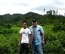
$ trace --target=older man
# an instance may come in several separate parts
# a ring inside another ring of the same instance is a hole
[[[33,54],[43,54],[42,44],[44,44],[44,31],[40,25],[37,25],[37,23],[36,19],[33,19],[32,22],[32,26],[30,28],[32,40],[31,45],[32,43],[32,50]]]

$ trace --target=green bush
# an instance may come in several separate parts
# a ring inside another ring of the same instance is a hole
[[[47,53],[51,54],[49,53],[54,54],[58,53],[56,54],[62,54],[60,53],[64,54],[65,52],[65,31],[63,30],[59,31],[59,29],[57,32],[53,32],[53,30],[52,30],[54,26],[52,25],[44,25],[46,26],[42,26],[44,27],[45,35],[44,34],[45,38],[45,43],[43,47],[44,47],[44,53],[49,54]],[[12,26],[11,28],[2,28],[0,31],[0,54],[19,54],[18,41],[19,43],[19,31],[21,27]],[[31,48],[30,51],[31,53]],[[5,37],[5,35],[6,35],[6,36]]]
[[[18,44],[19,40],[18,42],[19,38],[18,36],[19,36],[18,32],[17,34],[15,33],[9,36],[7,34],[7,37],[1,35],[0,38],[1,42],[0,40],[0,54],[14,54],[18,53],[19,49],[18,51]]]
[[[65,24],[54,24],[54,27],[51,29],[55,32],[64,30],[65,32]]]
[[[61,31],[54,33],[51,31],[52,32],[47,32],[45,35],[45,42],[44,49],[44,53],[54,53],[57,54],[55,53],[60,54],[62,53],[63,54],[65,53],[65,31],[63,31],[59,32]]]

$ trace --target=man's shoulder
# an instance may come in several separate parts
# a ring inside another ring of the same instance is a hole
[[[22,28],[19,30],[23,30],[23,28]]]
[[[29,27],[32,28],[32,26]]]
[[[22,33],[23,29],[22,27],[19,32],[20,33]]]
[[[29,31],[29,28],[26,29]]]
[[[38,29],[39,28],[43,27],[41,25],[37,25]]]
[[[43,27],[41,25],[37,25],[38,29],[39,28]],[[32,27],[34,26],[30,26],[30,30]]]

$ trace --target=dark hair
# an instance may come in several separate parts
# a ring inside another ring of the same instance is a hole
[[[29,23],[26,21],[22,21],[22,25],[24,22],[27,24]]]
[[[38,20],[34,19],[33,18],[32,22],[36,22]]]

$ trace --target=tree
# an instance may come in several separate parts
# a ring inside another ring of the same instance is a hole
[[[54,10],[52,10],[54,16],[55,14],[56,16],[56,11]]]
[[[52,15],[52,10],[50,10],[48,11],[47,12],[48,15]]]
[[[46,10],[44,7],[44,14]]]

